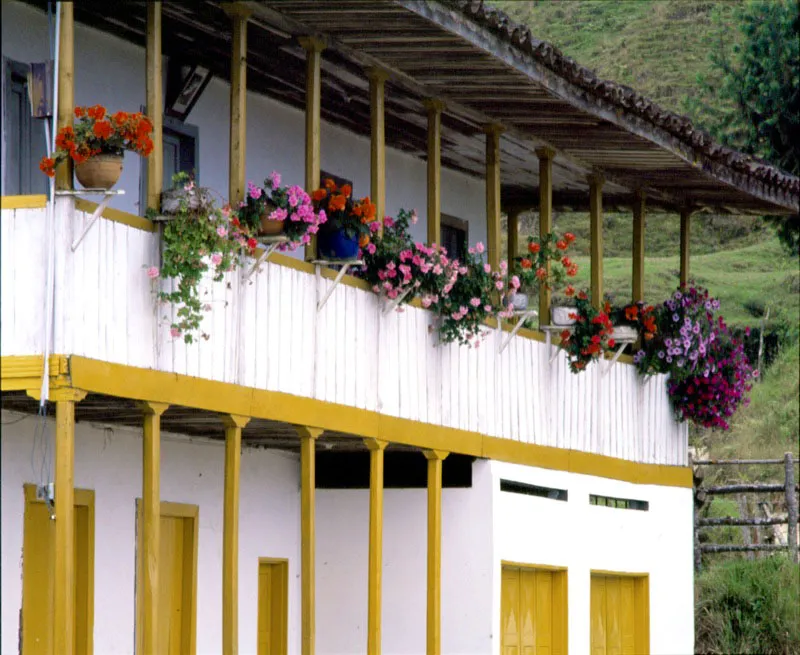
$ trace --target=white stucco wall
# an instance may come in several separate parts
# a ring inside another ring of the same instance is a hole
[[[490,462],[494,484],[494,625],[500,626],[500,573],[502,561],[568,567],[568,597],[569,653],[586,654],[590,649],[590,570],[649,573],[651,655],[688,655],[694,652],[694,631],[692,490],[648,485],[637,485],[608,479],[497,462]],[[568,501],[564,502],[498,490],[502,479],[568,490]],[[589,494],[649,501],[649,511],[627,510],[589,505]],[[499,635],[492,646],[494,655],[500,654]]]
[[[117,426],[108,428],[79,423],[76,428],[75,467],[75,487],[95,490],[95,555],[94,652],[103,655],[133,653],[135,616],[135,499],[141,496],[141,431]],[[239,555],[239,642],[241,653],[256,653],[258,557],[289,558],[289,643],[292,653],[300,650],[299,523],[299,457],[285,452],[245,449],[242,456]],[[220,653],[222,642],[222,557],[224,444],[162,433],[161,499],[199,505],[199,534],[197,572],[197,655]],[[31,416],[15,423],[20,414],[3,411],[0,443],[2,531],[2,654],[17,653],[22,590],[23,484],[37,481],[41,451],[31,454],[38,420]],[[47,420],[47,429],[52,449],[53,421]],[[32,472],[32,460],[38,473]]]
[[[145,102],[145,54],[143,49],[95,29],[76,24],[75,55],[75,105],[102,104],[110,111],[137,111]],[[285,183],[304,184],[304,112],[252,92],[248,94],[246,167],[248,179],[260,183],[273,169],[282,172]],[[186,121],[199,128],[200,156],[199,168],[200,182],[227,197],[228,185],[229,109],[229,83],[215,77],[202,95]],[[4,0],[2,4],[2,55],[20,62],[43,61],[49,57],[47,14],[17,2]],[[421,217],[413,236],[425,239],[426,195],[426,162],[389,147],[386,159],[387,181],[387,212],[394,216],[400,208],[416,208]],[[354,180],[354,193],[360,196],[369,195],[369,140],[322,121],[321,164],[323,170]],[[486,241],[484,180],[442,168],[442,212],[469,221],[469,242]],[[112,207],[139,214],[139,177],[141,158],[126,152],[123,175],[116,188],[126,190],[126,196],[113,199]]]
[[[442,496],[442,654],[473,655],[490,653],[492,634],[492,584],[491,477],[488,461],[478,461],[473,466],[473,487],[444,489]],[[322,655],[349,655],[366,651],[369,490],[317,490],[317,651]],[[426,618],[426,586],[427,492],[423,489],[386,489],[384,496],[382,652],[388,655],[415,655],[425,652]]]

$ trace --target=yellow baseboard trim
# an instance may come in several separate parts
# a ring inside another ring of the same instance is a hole
[[[571,450],[525,443],[452,428],[384,415],[380,413],[279,392],[251,388],[233,384],[105,362],[78,356],[69,356],[70,383],[76,389],[134,400],[160,402],[227,414],[234,414],[314,427],[354,435],[358,438],[370,437],[415,447],[446,451],[512,463],[614,479],[633,483],[692,488],[692,473],[689,467],[637,463],[610,457]]]
[[[0,389],[4,392],[34,389],[38,390],[41,386],[43,370],[43,355],[34,355],[32,356],[10,356],[0,357]],[[49,360],[49,375],[52,381],[64,382],[63,378],[68,374],[68,358],[60,355],[50,355]]]
[[[0,209],[9,209],[42,208],[46,207],[47,199],[47,195],[17,195],[15,196],[4,196],[0,197]]]

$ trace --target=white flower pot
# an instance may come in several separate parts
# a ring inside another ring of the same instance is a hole
[[[635,341],[638,337],[638,330],[633,327],[625,325],[621,325],[619,326],[614,326],[612,338],[618,341],[623,340]]]
[[[525,311],[528,306],[529,299],[527,294],[518,292],[507,294],[503,299],[503,305],[506,307],[513,304],[514,311]]]
[[[572,307],[556,306],[551,308],[551,321],[553,325],[568,326],[575,324],[575,319],[570,318],[570,314],[574,314],[576,310]]]

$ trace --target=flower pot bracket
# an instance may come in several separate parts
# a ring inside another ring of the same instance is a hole
[[[354,259],[352,260],[312,260],[311,264],[315,264],[317,282],[316,286],[318,298],[321,282],[321,266],[341,266],[332,285],[325,294],[317,303],[317,312],[320,312],[331,295],[351,266],[360,266],[364,264],[364,260]]]
[[[125,194],[125,190],[89,189],[82,189],[78,190],[59,190],[55,191],[55,196],[82,196],[86,195],[93,196],[102,195],[103,198],[94,211],[91,217],[81,233],[71,246],[71,251],[75,252],[78,247],[97,220],[108,205],[112,197]]]
[[[540,326],[539,330],[545,333],[547,350],[552,353],[547,364],[552,364],[559,352],[559,348],[556,348],[551,351],[552,339],[552,333],[560,333],[566,330],[572,332],[575,328],[571,326],[553,325],[547,325],[545,326]]]
[[[621,355],[626,345],[635,343],[638,338],[638,334],[634,336],[627,336],[616,339],[616,343],[618,347],[613,356],[606,365],[603,366],[601,376],[604,377],[610,372],[611,368]]]
[[[255,262],[248,272],[244,276],[244,281],[248,281],[256,271],[260,268],[261,264],[265,262],[280,244],[289,242],[289,238],[285,235],[270,236],[258,237],[256,240],[264,247],[263,252],[259,255]]]
[[[509,344],[512,339],[528,319],[538,317],[538,311],[531,309],[527,309],[525,310],[513,311],[511,316],[518,318],[518,320],[509,334],[501,343],[498,350],[498,354],[502,353]],[[500,319],[498,319],[498,330],[502,335],[502,324]]]
[[[394,299],[387,299],[383,312],[384,315],[387,315],[396,309],[400,304],[409,294],[414,288],[412,284],[412,286],[408,286],[405,290]]]

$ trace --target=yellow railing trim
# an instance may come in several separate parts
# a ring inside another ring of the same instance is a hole
[[[2,196],[0,199],[0,209],[24,209],[43,208],[47,205],[47,195],[12,195],[10,196]]]
[[[69,356],[69,367],[72,385],[81,390],[136,400],[157,401],[223,413],[230,413],[290,423],[300,423],[332,431],[364,437],[371,437],[421,448],[436,449],[524,465],[621,480],[633,483],[692,488],[692,473],[689,467],[639,463],[596,454],[520,442],[469,431],[384,415],[376,412],[280,392],[257,389],[232,384],[100,361],[78,356]]]
[[[156,224],[145,218],[114,208],[106,207],[103,211],[101,215],[108,220],[124,224],[137,229],[145,231],[154,232],[157,230]],[[94,212],[97,207],[97,203],[80,198],[77,198],[75,202],[76,209],[87,212]]]

